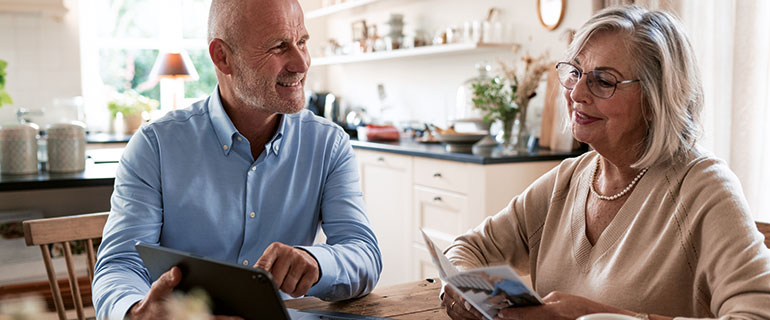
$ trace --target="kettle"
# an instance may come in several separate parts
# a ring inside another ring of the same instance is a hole
[[[327,92],[315,92],[310,95],[306,108],[310,110],[317,115],[339,124],[342,122],[341,117],[339,104],[339,100],[333,93]]]

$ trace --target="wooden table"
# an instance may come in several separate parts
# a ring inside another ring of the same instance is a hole
[[[441,281],[432,279],[427,279],[420,281],[412,282],[377,288],[367,296],[357,299],[338,302],[328,302],[312,297],[307,297],[299,299],[285,301],[286,307],[302,310],[324,310],[359,314],[371,316],[384,317],[400,319],[428,320],[439,319],[444,320],[449,318],[440,303],[438,296],[441,288]]]

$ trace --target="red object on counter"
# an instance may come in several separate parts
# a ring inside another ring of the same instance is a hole
[[[367,139],[371,141],[399,141],[400,137],[399,130],[395,127],[391,125],[387,125],[383,126],[381,125],[377,125],[367,124]]]

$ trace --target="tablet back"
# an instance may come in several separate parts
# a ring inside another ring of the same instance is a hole
[[[153,281],[173,266],[179,266],[182,273],[182,280],[176,289],[185,292],[197,287],[206,291],[213,303],[213,315],[235,315],[248,319],[272,319],[285,320],[289,319],[286,309],[269,273],[260,268],[253,268],[209,259],[190,253],[158,246],[139,243],[135,246],[145,264]]]

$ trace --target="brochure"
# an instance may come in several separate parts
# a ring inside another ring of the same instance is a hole
[[[524,283],[514,270],[509,265],[493,266],[459,272],[423,230],[421,230],[428,250],[443,282],[449,285],[488,319],[492,320],[499,310],[505,308],[539,305],[543,304],[541,297]]]

